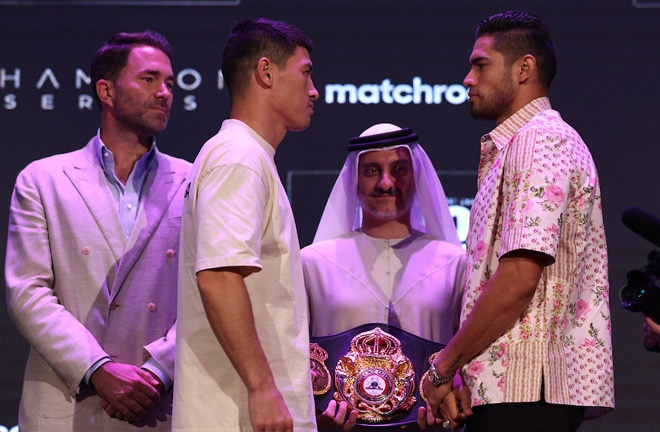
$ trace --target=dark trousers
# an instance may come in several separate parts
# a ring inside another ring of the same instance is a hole
[[[544,401],[526,403],[502,403],[473,407],[473,414],[466,423],[465,432],[575,432],[582,423],[584,414],[584,407],[565,405],[550,404]]]

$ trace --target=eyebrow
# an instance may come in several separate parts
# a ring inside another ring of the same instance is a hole
[[[469,64],[474,64],[484,60],[488,62],[489,58],[485,56],[476,56],[478,57],[470,58],[469,60]]]
[[[146,69],[140,72],[141,74],[144,73],[154,76],[159,77],[162,75],[163,75],[160,71],[152,69]],[[167,80],[173,80],[175,79],[174,74],[170,74],[166,79]]]
[[[388,163],[384,163],[387,165],[397,164],[404,164],[411,165],[413,160],[400,158]],[[361,161],[360,163],[359,161],[359,166],[379,166],[383,165],[382,163],[378,162],[369,162]]]
[[[311,72],[313,69],[313,65],[311,61],[312,60],[305,60],[302,66],[303,68],[308,67]]]

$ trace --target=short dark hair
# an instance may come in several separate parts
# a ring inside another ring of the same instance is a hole
[[[271,20],[264,18],[259,18],[252,20],[244,20],[234,24],[228,35],[222,58],[222,74],[231,95],[237,94],[245,89],[249,81],[249,77],[260,58],[266,57],[279,67],[283,68],[288,60],[293,54],[297,47],[302,47],[311,53],[313,48],[311,39],[305,32],[294,26],[284,22]]]
[[[101,108],[101,102],[95,89],[95,85],[99,80],[104,79],[112,81],[116,80],[121,70],[126,66],[130,53],[135,46],[148,46],[153,47],[162,51],[171,59],[173,51],[169,43],[163,35],[154,31],[146,30],[146,31],[135,33],[126,33],[124,32],[113,35],[96,53],[92,59],[90,69],[90,74],[91,84],[93,88],[93,96],[99,108]]]
[[[483,20],[478,26],[475,35],[475,39],[486,35],[493,36],[493,48],[503,54],[506,62],[511,64],[525,55],[530,54],[535,57],[541,83],[548,89],[557,71],[557,63],[555,51],[548,26],[540,17],[528,12],[513,10],[503,12],[493,15]]]

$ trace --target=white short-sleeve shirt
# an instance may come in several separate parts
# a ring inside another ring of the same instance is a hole
[[[298,238],[291,208],[273,160],[275,150],[253,130],[239,120],[225,120],[220,131],[204,145],[194,163],[190,184],[186,190],[181,236],[177,336],[177,353],[173,431],[251,431],[246,388],[214,335],[203,308],[196,281],[196,274],[200,270],[236,266],[252,271],[244,280],[250,297],[259,339],[273,373],[275,381],[293,418],[295,432],[316,430],[309,366],[307,301],[303,281]]]

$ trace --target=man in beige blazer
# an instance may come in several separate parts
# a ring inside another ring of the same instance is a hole
[[[98,51],[92,62],[91,79],[101,111],[101,128],[83,149],[32,162],[18,176],[11,202],[5,272],[9,313],[32,348],[26,366],[19,418],[20,431],[116,431],[140,429],[170,430],[171,388],[174,374],[176,306],[179,232],[185,181],[191,164],[157,151],[154,134],[165,130],[172,102],[173,77],[170,45],[159,33],[147,32],[116,35]]]

